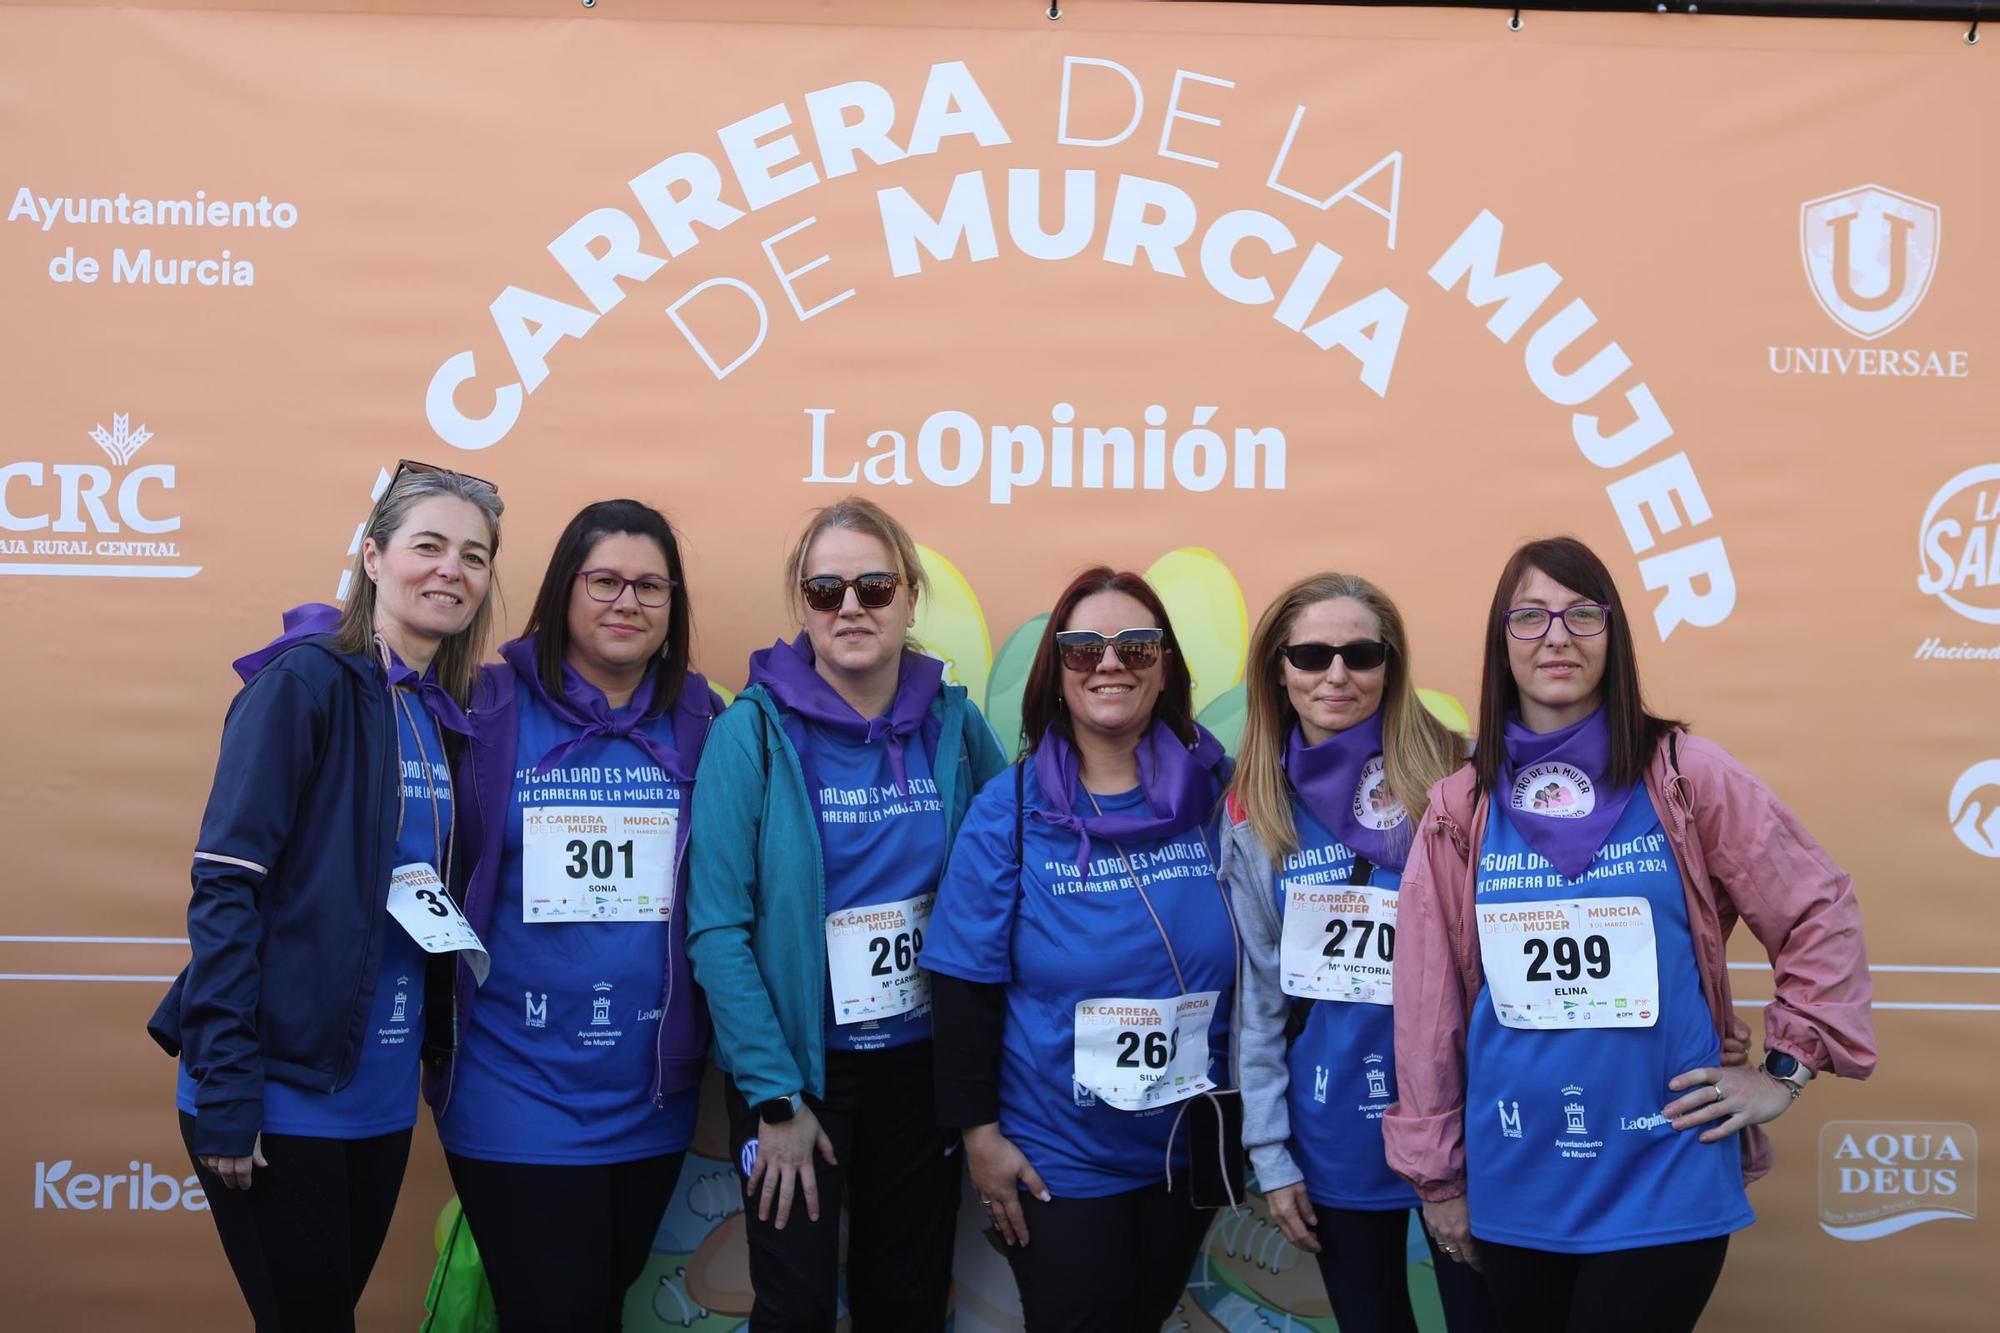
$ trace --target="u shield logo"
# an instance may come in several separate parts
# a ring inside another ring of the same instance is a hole
[[[1861,339],[1873,340],[1895,329],[1913,314],[1926,295],[1937,266],[1941,233],[1941,210],[1933,204],[1872,184],[1813,200],[1801,207],[1801,250],[1809,283],[1821,307],[1837,322]]]

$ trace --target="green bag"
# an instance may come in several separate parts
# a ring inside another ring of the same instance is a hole
[[[440,1214],[435,1232],[439,1257],[425,1300],[426,1316],[419,1333],[499,1333],[499,1323],[481,1257],[458,1200],[454,1195]]]

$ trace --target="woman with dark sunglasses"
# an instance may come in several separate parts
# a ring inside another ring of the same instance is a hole
[[[457,1041],[428,1062],[427,1090],[465,1216],[481,1253],[502,1330],[617,1330],[627,1289],[643,1269],[693,1132],[709,1022],[684,951],[688,791],[720,700],[688,665],[692,615],[677,536],[661,513],[630,499],[587,505],[559,536],[523,635],[501,646],[502,662],[483,667],[471,717],[475,736],[458,761],[464,874],[457,883],[466,916],[490,952],[490,975],[459,964]]]
[[[176,1092],[181,1128],[227,1257],[259,1331],[347,1330],[394,1214],[418,1110],[419,1049],[429,1028],[449,1028],[450,987],[426,982],[449,972],[447,954],[470,941],[445,889],[456,867],[455,792],[447,754],[468,730],[464,710],[485,645],[502,504],[492,484],[434,467],[402,464],[365,522],[344,608],[306,606],[287,613],[281,637],[233,664],[245,683],[231,704],[194,856],[187,928],[193,957],[148,1024],[154,1039],[181,1060]]]
[[[1852,883],[1771,791],[1719,747],[1644,708],[1624,605],[1602,561],[1575,539],[1551,538],[1519,547],[1501,573],[1487,617],[1478,743],[1472,764],[1434,787],[1405,871],[1394,975],[1398,1099],[1383,1128],[1389,1163],[1415,1187],[1440,1250],[1482,1268],[1504,1327],[1521,1331],[1619,1329],[1671,1333],[1694,1328],[1720,1274],[1730,1234],[1754,1221],[1744,1185],[1769,1169],[1769,1145],[1759,1126],[1788,1111],[1817,1070],[1860,1079],[1874,1068],[1869,977]],[[1726,938],[1739,917],[1767,950],[1774,969],[1760,1070],[1726,1059],[1733,1001],[1725,960]]]
[[[1228,1080],[1227,1041],[1238,964],[1234,924],[1214,867],[1215,822],[1228,768],[1220,743],[1193,721],[1189,670],[1161,600],[1139,575],[1098,567],[1082,572],[1058,598],[1030,670],[1023,702],[1024,758],[980,794],[954,847],[923,961],[936,975],[939,1116],[961,1130],[972,1179],[1015,1272],[1028,1331],[1158,1329],[1183,1290],[1215,1205],[1241,1188],[1217,1157],[1228,1121],[1213,1093]],[[1218,1197],[1195,1197],[1190,1173],[1214,1183]]]
[[[1343,1328],[1415,1333],[1405,1244],[1416,1193],[1389,1169],[1383,1154],[1380,1117],[1397,1096],[1392,1014],[1399,881],[1414,833],[1401,793],[1421,794],[1464,763],[1464,743],[1426,710],[1417,695],[1403,618],[1386,593],[1353,574],[1323,573],[1298,581],[1279,595],[1261,616],[1250,645],[1245,730],[1229,798],[1220,867],[1243,932],[1244,975],[1235,1036],[1246,1148],[1268,1211],[1287,1240],[1316,1257],[1334,1315]],[[1441,1305],[1452,1333],[1493,1327],[1478,1275],[1434,1253]]]
[[[943,682],[941,662],[911,650],[909,637],[925,579],[915,545],[902,526],[874,503],[851,496],[814,514],[786,563],[785,592],[803,627],[797,638],[752,654],[748,686],[719,720],[696,780],[688,950],[711,1002],[734,1147],[745,1184],[753,1330],[831,1330],[835,1323],[843,1195],[848,1215],[846,1303],[859,1329],[942,1329],[946,1316],[959,1181],[958,1160],[932,1109],[931,982],[918,966],[946,853],[976,789],[1006,763],[994,736],[962,686]]]

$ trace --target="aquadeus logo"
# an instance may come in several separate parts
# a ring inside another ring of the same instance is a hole
[[[184,563],[179,537],[183,522],[171,497],[178,484],[176,464],[155,461],[134,466],[135,457],[156,437],[143,422],[134,427],[128,414],[115,414],[108,429],[100,422],[84,434],[95,443],[107,462],[23,460],[0,463],[0,575],[147,578],[188,578],[200,573],[201,566]]]
[[[1868,184],[1806,202],[1800,209],[1800,244],[1808,281],[1822,309],[1848,331],[1865,340],[1875,340],[1899,326],[1913,314],[1927,295],[1937,269],[1942,226],[1941,211],[1936,205],[1875,184]]]
[[[1972,1125],[1960,1122],[1886,1122],[1836,1121],[1825,1124],[1820,1135],[1820,1213],[1822,1230],[1839,1239],[1866,1242],[1931,1222],[1952,1219],[1974,1220],[1977,1215],[1977,1137]]]

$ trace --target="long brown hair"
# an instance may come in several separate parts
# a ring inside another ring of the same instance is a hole
[[[1389,651],[1382,699],[1384,764],[1391,791],[1410,815],[1409,829],[1422,811],[1425,792],[1464,763],[1464,741],[1424,708],[1415,690],[1407,632],[1398,608],[1380,588],[1354,574],[1327,572],[1303,578],[1281,592],[1264,611],[1253,633],[1246,670],[1246,719],[1231,791],[1260,841],[1275,859],[1299,850],[1290,787],[1283,765],[1286,741],[1299,719],[1283,683],[1283,664],[1279,652],[1307,607],[1335,599],[1354,599],[1375,616]]]
[[[1141,602],[1163,630],[1163,688],[1155,705],[1154,720],[1164,722],[1184,744],[1193,745],[1197,734],[1193,714],[1191,676],[1163,602],[1139,574],[1098,565],[1079,573],[1058,597],[1039,642],[1025,683],[1022,707],[1023,753],[1032,752],[1051,729],[1073,743],[1075,738],[1068,712],[1061,705],[1063,671],[1055,639],[1080,601],[1097,593],[1119,591]]]
[[[1477,740],[1473,759],[1480,791],[1495,791],[1504,750],[1503,727],[1508,714],[1519,709],[1519,691],[1511,670],[1505,619],[1515,590],[1533,568],[1581,596],[1609,606],[1605,671],[1600,688],[1610,736],[1609,762],[1602,781],[1614,787],[1638,780],[1666,734],[1687,724],[1654,715],[1645,709],[1638,677],[1634,644],[1623,604],[1609,570],[1590,548],[1571,536],[1528,541],[1513,553],[1498,579],[1487,619]]]
[[[366,519],[363,535],[383,551],[407,522],[410,510],[421,501],[440,496],[460,499],[475,506],[486,519],[490,534],[489,560],[497,560],[503,503],[492,484],[457,473],[441,471],[407,471],[395,479]],[[491,626],[493,593],[498,582],[494,571],[487,592],[466,628],[443,640],[432,663],[436,679],[462,706],[469,704]],[[349,583],[349,595],[333,634],[334,649],[347,653],[373,652],[377,590],[365,567],[365,544],[358,543]]]

